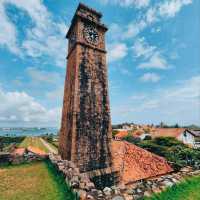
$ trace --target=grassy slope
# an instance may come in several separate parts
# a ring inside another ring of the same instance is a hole
[[[58,148],[56,146],[44,139],[49,145],[49,146],[57,152],[58,152]]]
[[[50,143],[47,141],[52,148],[56,150],[58,150],[58,146],[56,146],[52,143]]]
[[[38,148],[46,152],[47,153],[49,153],[48,149],[45,147],[39,138],[40,137],[26,137],[23,141],[19,146],[20,147],[25,147],[25,148],[29,146],[33,146]]]
[[[3,200],[71,200],[75,199],[74,194],[71,193],[64,181],[63,178],[57,175],[51,164],[42,162],[36,162],[38,163],[27,164],[16,166],[12,166],[4,168],[0,168],[0,199]]]
[[[196,177],[194,177],[190,178],[183,182],[179,184],[167,189],[167,190],[159,194],[153,195],[153,197],[149,198],[145,198],[145,200],[200,200],[200,176]]]

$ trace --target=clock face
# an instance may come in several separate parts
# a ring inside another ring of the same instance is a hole
[[[94,29],[94,27],[90,25],[85,27],[83,32],[85,38],[87,42],[94,44],[98,44],[99,38],[98,32],[97,31],[95,27]]]

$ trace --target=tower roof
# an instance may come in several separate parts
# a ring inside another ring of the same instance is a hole
[[[79,4],[76,10],[75,14],[72,19],[70,28],[69,29],[66,36],[67,39],[69,35],[73,26],[76,22],[78,18],[81,18],[83,20],[90,20],[90,24],[91,23],[95,23],[95,25],[100,27],[106,30],[104,31],[107,31],[108,30],[106,26],[103,24],[101,22],[102,13],[97,11],[94,9],[93,9],[82,3],[79,3]],[[85,11],[92,15],[93,15],[98,19],[96,20],[91,20],[86,16],[85,17],[83,13],[82,15],[82,10],[83,12]]]
[[[78,10],[79,11],[81,9],[87,10],[88,11],[96,15],[100,18],[102,17],[102,13],[95,10],[96,9],[91,8],[86,5],[82,3],[79,3],[78,8],[77,6],[76,14]]]

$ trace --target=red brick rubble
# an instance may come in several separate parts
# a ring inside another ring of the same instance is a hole
[[[125,184],[131,183],[135,181],[145,179],[156,176],[166,174],[173,171],[173,170],[164,158],[156,155],[132,144],[124,141],[114,141],[112,142],[113,162],[114,168],[120,171],[120,181],[124,183]]]

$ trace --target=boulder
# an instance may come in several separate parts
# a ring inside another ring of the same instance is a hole
[[[118,186],[121,192],[122,191],[126,190],[126,188],[125,183],[124,185],[123,183]]]
[[[86,199],[89,200],[95,200],[95,199],[91,194],[87,194],[87,195]]]
[[[162,184],[166,186],[166,187],[170,187],[174,185],[174,184],[171,180],[167,179],[163,181]]]
[[[94,183],[90,182],[86,182],[86,187],[85,187],[87,191],[91,191],[90,190],[95,188],[95,187]]]
[[[103,190],[104,194],[107,196],[111,196],[112,194],[112,189],[108,187],[105,187]]]

